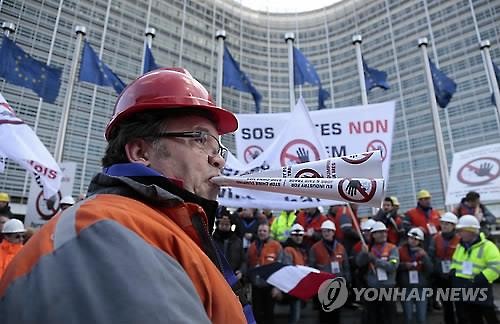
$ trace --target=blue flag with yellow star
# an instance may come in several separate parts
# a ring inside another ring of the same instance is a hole
[[[293,48],[294,75],[294,85],[301,85],[307,83],[314,85],[319,85],[318,94],[318,109],[326,108],[325,101],[330,97],[330,93],[326,90],[322,88],[320,79],[313,65],[311,64],[300,50],[294,47]]]
[[[25,52],[11,40],[7,37],[3,35],[2,45],[0,52],[0,77],[4,78],[6,82],[27,88],[32,90],[45,101],[49,103],[54,103],[58,95],[61,83],[61,69],[49,66],[44,63],[38,61]]]
[[[102,86],[112,86],[119,95],[126,86],[124,82],[120,80],[118,76],[104,63],[98,57],[87,41],[84,41],[84,46],[81,64],[80,69],[79,81],[83,81]]]
[[[146,73],[156,69],[158,69],[158,65],[156,63],[151,50],[148,45],[145,45],[144,60],[143,73]]]
[[[457,86],[455,82],[444,73],[436,67],[433,63],[429,57],[430,70],[431,70],[433,84],[435,92],[436,101],[441,108],[446,108],[456,90]]]
[[[365,83],[367,94],[372,88],[379,87],[385,90],[389,90],[390,86],[387,80],[387,74],[385,71],[381,71],[374,68],[370,68],[367,64],[363,58],[363,67],[365,79]]]
[[[260,103],[262,99],[262,96],[253,85],[250,80],[245,73],[241,71],[239,63],[233,58],[229,51],[226,45],[224,49],[223,62],[223,86],[228,87],[244,92],[250,93],[255,101],[256,109],[256,113],[260,113]]]

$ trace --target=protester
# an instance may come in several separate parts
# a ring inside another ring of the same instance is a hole
[[[0,244],[0,279],[5,272],[5,271],[15,255],[17,255],[23,246],[23,244],[25,229],[23,224],[20,220],[16,219],[11,219],[5,223],[2,229],[4,240]]]
[[[307,249],[303,243],[304,229],[300,224],[294,224],[290,230],[290,235],[284,244],[284,252],[283,263],[291,265],[301,265],[303,266],[308,264],[308,260]],[[301,302],[299,299],[289,296],[288,297],[288,302],[290,305],[289,317],[288,322],[290,324],[295,323],[299,323],[301,315]]]
[[[420,190],[417,194],[417,206],[414,208],[407,211],[403,219],[403,227],[407,233],[412,227],[419,227],[424,231],[425,237],[423,247],[427,251],[431,237],[435,235],[439,230],[439,222],[440,216],[438,212],[431,207],[431,194],[426,190]]]
[[[373,218],[375,221],[379,221],[384,223],[388,229],[388,242],[397,245],[399,244],[400,238],[404,237],[405,231],[402,226],[402,221],[401,216],[397,214],[397,210],[394,205],[393,199],[390,197],[386,197],[383,202],[382,207]]]
[[[257,267],[269,264],[275,262],[279,262],[283,261],[283,251],[280,243],[270,238],[269,224],[260,224],[258,227],[257,239],[249,246],[247,260],[248,272]],[[275,301],[274,296],[280,292],[271,286],[261,278],[250,276],[252,287],[252,305],[257,323],[274,323],[274,309]]]
[[[10,195],[4,192],[0,192],[0,216],[3,216],[9,219],[13,217],[14,216],[11,211],[10,204]]]
[[[321,224],[322,240],[314,244],[311,248],[309,255],[309,262],[310,266],[322,271],[335,274],[346,279],[349,286],[351,281],[349,262],[346,250],[342,244],[336,240],[335,236],[336,228],[334,223],[330,220],[326,220]],[[325,312],[320,307],[319,312],[320,312],[319,317],[320,323],[340,323],[340,309],[336,309],[330,312]]]
[[[256,216],[257,210],[252,208],[243,208],[240,213],[240,222],[239,226],[243,241],[243,246],[245,254],[252,241],[256,240],[258,227],[260,223]]]
[[[234,292],[229,284],[237,281],[223,255],[218,252],[209,232],[213,227],[217,205],[216,198],[220,188],[209,180],[220,174],[226,150],[218,140],[219,135],[237,130],[237,120],[233,113],[215,106],[205,88],[182,68],[165,68],[147,73],[129,84],[117,99],[112,119],[107,125],[105,134],[108,144],[103,161],[104,171],[95,176],[89,187],[88,198],[51,219],[30,241],[12,262],[0,283],[0,311],[3,323],[149,323],[161,321],[176,323],[244,323],[246,313],[249,322],[255,322],[247,306],[245,314],[238,297],[243,298],[236,286]],[[27,292],[31,298],[26,302]]]
[[[464,215],[471,215],[475,216],[478,220],[480,224],[482,233],[485,233],[486,237],[488,237],[490,233],[489,225],[492,225],[496,223],[496,218],[480,201],[480,195],[476,192],[472,191],[467,193],[465,197],[461,201],[461,202],[454,210],[455,215],[459,218]]]
[[[299,212],[296,219],[296,223],[304,227],[305,231],[304,242],[308,248],[321,239],[321,225],[327,218],[321,212],[318,207],[314,207],[305,209]]]
[[[285,242],[289,237],[290,230],[295,223],[296,217],[295,211],[291,210],[284,210],[279,214],[273,222],[271,226],[271,231],[273,239],[277,240],[281,242]]]
[[[396,274],[399,264],[399,255],[398,248],[394,245],[387,242],[387,228],[382,222],[377,222],[372,226],[371,233],[372,237],[370,246],[362,248],[362,251],[356,256],[356,263],[358,267],[369,267],[364,278],[368,288],[393,288],[396,284]],[[362,301],[367,308],[367,315],[371,323],[376,324],[391,324],[395,322],[396,308],[396,304],[392,301],[380,300],[370,301],[371,302]]]
[[[486,299],[468,300],[464,299],[456,302],[457,309],[461,309],[461,312],[457,312],[458,318],[458,323],[463,324],[482,323],[484,319],[488,324],[498,323],[497,316],[495,310],[493,294],[493,283],[500,275],[500,254],[496,245],[492,242],[486,239],[484,233],[480,233],[480,224],[477,218],[472,215],[464,215],[459,220],[456,228],[460,237],[460,243],[454,253],[452,259],[451,269],[452,287],[459,288],[486,289]]]
[[[412,228],[408,233],[408,241],[399,248],[399,254],[400,260],[398,272],[398,286],[402,288],[406,288],[405,300],[403,302],[403,308],[406,324],[412,324],[415,317],[417,324],[425,324],[427,321],[427,299],[424,294],[424,288],[429,287],[429,281],[433,266],[430,257],[422,247],[424,239],[424,232],[419,228]],[[418,290],[418,298],[411,296],[412,289]],[[415,305],[415,315],[413,310]]]
[[[229,212],[221,216],[216,222],[216,229],[213,235],[214,240],[218,246],[219,250],[222,251],[232,269],[235,273],[238,280],[242,279],[242,268],[244,264],[245,258],[244,252],[243,250],[242,239],[237,236],[231,229],[232,224],[230,219]]]
[[[0,215],[0,241],[1,243],[3,239],[3,235],[2,231],[4,224],[10,219],[6,216]]]
[[[59,204],[61,212],[68,208],[75,204],[75,201],[73,197],[71,196],[66,196],[61,199]]]
[[[429,248],[429,255],[434,264],[433,268],[434,274],[434,287],[444,289],[451,288],[450,268],[452,257],[456,248],[459,244],[460,238],[456,232],[455,227],[458,221],[457,217],[452,212],[446,212],[440,219],[440,224],[441,230],[431,241]],[[454,301],[443,300],[442,303],[444,324],[456,324],[454,305]]]

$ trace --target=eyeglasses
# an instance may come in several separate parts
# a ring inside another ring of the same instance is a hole
[[[200,147],[206,153],[212,158],[218,154],[226,161],[228,150],[224,147],[222,145],[216,137],[209,133],[204,131],[186,131],[184,132],[163,132],[151,137],[163,137],[168,138],[168,137],[191,138],[195,140],[195,141]]]
[[[6,239],[7,238],[14,239],[24,239],[24,234],[5,234]]]
[[[295,233],[291,233],[291,236],[296,236],[301,237],[305,235],[303,234]]]

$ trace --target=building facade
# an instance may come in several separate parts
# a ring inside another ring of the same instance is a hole
[[[75,43],[74,26],[81,25],[87,28],[86,38],[108,66],[127,84],[140,74],[144,43],[144,31],[147,26],[157,29],[151,49],[159,66],[184,66],[215,95],[216,77],[216,30],[224,29],[227,35],[226,44],[263,97],[261,112],[281,112],[289,110],[287,47],[283,37],[286,32],[295,32],[295,44],[316,68],[323,85],[331,94],[326,107],[334,109],[361,104],[361,97],[352,35],[361,33],[363,56],[370,66],[388,72],[391,90],[374,89],[368,95],[369,103],[396,100],[396,119],[388,193],[399,197],[403,210],[415,205],[415,192],[425,188],[433,194],[435,207],[443,208],[444,201],[440,183],[437,154],[421,53],[417,46],[417,38],[429,38],[429,57],[458,84],[457,91],[447,109],[439,111],[449,166],[453,152],[498,142],[500,137],[500,123],[490,99],[490,90],[479,46],[479,39],[490,39],[492,60],[500,65],[500,0],[429,1],[425,0],[345,0],[321,9],[302,13],[275,13],[251,10],[232,0],[193,1],[189,0],[2,0],[0,4],[0,21],[15,23],[16,31],[9,36],[27,52],[41,61],[63,68],[62,86],[56,104],[41,103],[32,91],[0,81],[0,91],[22,119],[33,128],[50,151],[54,151]],[[85,191],[92,176],[100,170],[100,161],[105,148],[103,130],[112,113],[116,94],[113,89],[75,81],[63,156],[63,160],[78,162],[73,195]],[[7,191],[16,199],[27,196],[28,178],[25,171],[13,163],[7,163],[5,172],[0,174],[0,191]],[[253,113],[255,108],[251,95],[223,88],[222,103],[236,113]],[[305,86],[295,88],[297,98],[301,92],[312,111],[317,108],[317,87]],[[234,139],[227,135],[223,142],[234,148]]]

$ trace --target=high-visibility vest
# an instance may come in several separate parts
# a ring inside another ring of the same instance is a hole
[[[407,243],[402,245],[399,249],[400,262],[402,263],[407,262],[417,262],[416,270],[418,271],[422,271],[423,270],[423,266],[422,261],[423,255],[415,255],[415,259],[411,257],[409,251],[409,246]]]
[[[495,280],[500,276],[500,253],[496,245],[492,242],[486,239],[483,233],[480,233],[480,241],[472,245],[467,251],[461,243],[457,248],[453,254],[451,268],[456,270],[455,275],[456,277],[468,279],[472,279],[481,272],[491,284]],[[472,272],[469,274],[467,270],[464,266],[464,262],[470,262],[472,265]]]
[[[292,258],[292,264],[295,265],[307,265],[307,256],[306,251],[297,247],[288,246],[284,248],[284,253],[288,255]]]
[[[268,239],[263,245],[259,251],[257,248],[257,240],[253,242],[250,246],[248,250],[248,264],[249,268],[253,268],[257,266],[260,266],[272,263],[278,261],[278,257],[279,257],[282,251],[282,247],[280,243],[272,239]]]
[[[295,222],[296,216],[294,212],[286,213],[284,210],[274,221],[271,226],[271,232],[274,239],[281,241],[285,241],[288,237],[288,232]]]
[[[316,264],[323,266],[327,265],[334,261],[337,261],[341,267],[343,262],[345,253],[345,249],[343,245],[339,242],[335,242],[335,246],[334,250],[332,254],[330,254],[324,244],[323,240],[316,242],[311,248],[311,252],[315,255]]]

